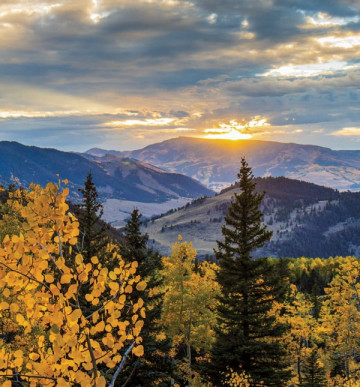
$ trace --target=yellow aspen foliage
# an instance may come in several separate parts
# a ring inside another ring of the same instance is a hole
[[[358,379],[358,357],[360,354],[360,287],[359,279],[360,275],[360,263],[358,259],[351,257],[342,258],[336,275],[325,290],[326,298],[322,306],[320,317],[321,325],[320,333],[325,343],[327,352],[331,358],[336,358],[344,363],[345,378],[349,384],[352,377]]]
[[[216,275],[217,265],[206,262],[199,263],[195,273],[195,266],[196,250],[192,248],[192,244],[184,242],[176,242],[172,247],[172,253],[170,257],[165,257],[163,260],[164,271],[163,269],[165,294],[163,307],[162,322],[166,328],[167,332],[171,337],[178,336],[185,341],[190,327],[190,341],[192,346],[208,350],[213,341],[213,328],[216,323],[216,316],[213,311],[216,303],[216,296],[219,291],[219,287],[215,279]]]
[[[141,313],[123,311],[126,306],[132,311],[134,307],[129,302],[129,295],[135,286],[144,287],[143,283],[136,273],[136,265],[125,264],[114,246],[107,247],[116,263],[110,274],[107,268],[102,266],[98,257],[94,257],[86,265],[80,252],[71,260],[71,249],[77,249],[79,226],[77,219],[70,213],[66,199],[69,189],[50,183],[44,188],[33,184],[23,200],[13,200],[11,205],[21,216],[21,232],[6,236],[0,246],[0,320],[6,319],[12,322],[14,333],[19,340],[8,341],[0,338],[0,384],[12,385],[9,379],[15,370],[22,380],[32,385],[53,386],[71,386],[75,384],[82,386],[113,386],[117,375],[121,370],[127,357],[131,352],[136,356],[142,356],[143,348],[140,335],[145,311],[142,300],[135,300]],[[15,191],[13,197],[24,197],[24,192]]]
[[[199,263],[195,268],[196,250],[193,248],[191,243],[182,242],[179,237],[179,242],[173,243],[171,256],[163,258],[164,294],[164,299],[162,317],[162,323],[168,337],[172,338],[175,347],[185,343],[187,347],[186,371],[189,382],[191,378],[191,364],[190,347],[207,351],[209,350],[214,340],[214,329],[216,322],[215,306],[217,302],[216,297],[219,293],[219,286],[216,280],[216,275],[217,265],[206,262]]]
[[[286,347],[289,354],[292,358],[292,362],[294,366],[294,373],[296,376],[293,380],[297,386],[301,381],[301,374],[303,362],[311,352],[310,346],[312,346],[321,340],[318,334],[319,322],[312,316],[313,306],[312,302],[305,296],[305,294],[298,291],[295,285],[291,285],[289,296],[284,304],[276,303],[275,304],[274,312],[276,313],[278,321],[279,321],[285,324],[289,327],[283,337],[283,339],[286,343]]]
[[[238,373],[233,370],[230,368],[226,374],[225,377],[225,384],[226,386],[235,387],[250,387],[254,384],[250,376],[245,373],[245,371]],[[265,385],[262,383],[256,385],[259,386]]]

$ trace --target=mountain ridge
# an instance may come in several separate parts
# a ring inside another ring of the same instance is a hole
[[[130,151],[108,151],[97,148],[86,152],[95,152],[99,155],[109,153],[130,157],[161,167],[169,171],[181,173],[194,178],[198,180],[207,186],[218,191],[234,182],[238,171],[241,157],[245,156],[255,175],[260,177],[271,176],[275,177],[282,176],[317,183],[341,190],[360,190],[360,150],[334,150],[316,145],[308,145],[258,140],[215,140],[187,137],[179,137],[149,145],[141,149]]]
[[[4,185],[11,183],[26,187],[31,183],[44,185],[50,182],[58,182],[59,177],[68,179],[72,199],[76,201],[79,197],[78,188],[82,187],[87,174],[91,171],[101,199],[115,198],[125,200],[131,200],[148,203],[159,203],[182,197],[193,198],[204,195],[211,195],[212,191],[193,179],[176,173],[170,173],[140,161],[125,157],[103,158],[96,158],[72,152],[66,152],[51,148],[42,148],[34,146],[27,146],[16,142],[0,141],[0,183]]]

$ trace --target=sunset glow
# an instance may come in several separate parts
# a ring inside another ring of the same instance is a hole
[[[356,22],[360,21],[358,16],[350,17],[333,17],[327,13],[320,12],[313,16],[308,16],[307,15],[306,20],[308,23],[318,27],[319,26],[338,26],[345,25],[352,22]]]
[[[173,122],[175,120],[171,118],[158,118],[156,119],[132,120],[114,121],[107,122],[101,125],[104,126],[112,127],[131,126],[151,126],[149,127],[158,126],[165,126]]]
[[[318,39],[319,43],[324,46],[332,47],[345,48],[352,48],[356,46],[360,45],[360,35],[351,35],[347,36],[339,37],[329,36]]]
[[[346,69],[348,65],[345,61],[330,61],[332,62],[310,64],[302,65],[289,65],[280,67],[276,69],[273,69],[263,74],[263,76],[286,77],[310,77],[317,76],[323,74],[329,74]]]
[[[360,127],[346,127],[332,133],[331,134],[335,136],[360,136]]]
[[[237,140],[252,139],[253,135],[257,133],[259,128],[269,126],[265,118],[259,119],[261,118],[257,117],[246,123],[242,124],[234,120],[230,121],[228,124],[224,123],[220,123],[217,128],[204,129],[207,134],[204,138],[215,139],[222,139]]]
[[[360,77],[359,46],[360,3],[337,0],[317,2],[231,0],[223,1],[185,0],[83,0],[79,2],[54,0],[7,0],[0,3],[0,49],[0,84],[1,92],[0,139],[18,141],[30,145],[60,147],[64,150],[85,150],[93,147],[134,149],[181,135],[214,139],[256,139],[316,144],[340,149],[357,148],[358,130],[348,130],[333,136],[343,128],[358,128],[360,120]]]

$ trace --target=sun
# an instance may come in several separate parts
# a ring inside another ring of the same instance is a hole
[[[228,123],[219,123],[217,128],[204,129],[206,134],[204,137],[210,139],[217,139],[240,140],[245,140],[253,138],[253,133],[256,132],[255,128],[261,128],[270,125],[265,118],[256,117],[251,120],[243,124],[240,123],[235,120],[232,120]]]
[[[242,133],[235,129],[231,129],[230,131],[221,133],[218,130],[217,133],[209,133],[204,137],[211,139],[219,139],[238,140],[243,140],[252,138],[251,134]],[[207,128],[206,133],[208,129]]]

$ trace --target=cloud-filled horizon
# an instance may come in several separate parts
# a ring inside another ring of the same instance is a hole
[[[256,139],[321,145],[337,149],[360,149],[360,4],[350,0],[134,0],[31,0],[3,0],[0,5],[0,140],[14,140],[27,144],[82,151],[95,146],[120,150],[140,148],[148,144],[179,136],[189,136],[209,138]]]

